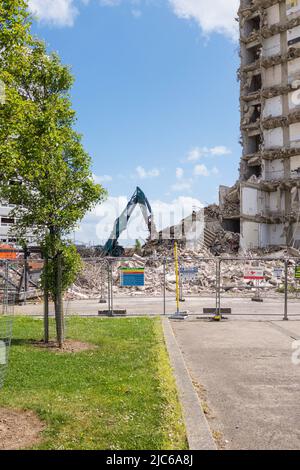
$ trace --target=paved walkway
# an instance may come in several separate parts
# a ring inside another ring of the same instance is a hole
[[[196,390],[193,385],[190,375],[188,371],[168,318],[163,318],[163,327],[166,344],[170,359],[171,364],[176,381],[178,393],[183,413],[189,447],[190,450],[216,450],[217,448],[203,410],[201,406],[199,397]]]
[[[197,390],[207,412],[211,428],[221,447],[228,449],[300,449],[300,366],[292,363],[293,341],[300,338],[300,322],[275,322],[231,321],[220,323],[192,320],[184,322],[172,322],[172,327]]]
[[[264,303],[259,303],[253,302],[248,298],[226,298],[222,297],[222,306],[232,308],[233,318],[274,319],[282,320],[284,313],[283,299],[273,298],[265,299]],[[116,297],[114,300],[114,309],[126,309],[128,314],[139,315],[161,315],[164,311],[162,298],[141,297]],[[92,315],[97,315],[98,310],[107,309],[107,304],[100,304],[96,298],[95,300],[78,300],[65,302],[65,310],[67,314]],[[215,297],[207,297],[201,296],[187,298],[185,302],[180,304],[181,309],[189,311],[191,315],[201,315],[204,307],[215,308]],[[29,304],[25,306],[19,306],[15,308],[16,313],[28,315],[43,315],[43,306],[40,302],[39,304]],[[289,302],[289,312],[292,319],[298,318],[300,321],[300,300],[291,299]],[[176,303],[173,296],[166,299],[166,314],[171,314],[175,312],[176,308]],[[53,305],[49,312],[54,312]]]

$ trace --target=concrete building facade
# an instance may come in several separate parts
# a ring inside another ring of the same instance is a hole
[[[240,167],[240,217],[241,247],[245,249],[275,245],[287,245],[300,248],[300,88],[300,0],[241,0],[239,12],[241,65],[239,72],[240,83],[241,135],[243,150]]]
[[[14,224],[14,218],[11,217],[10,214],[11,211],[13,206],[6,203],[2,201],[0,201],[0,243],[11,243],[15,244],[16,240],[13,235],[13,234],[10,233],[11,229]]]

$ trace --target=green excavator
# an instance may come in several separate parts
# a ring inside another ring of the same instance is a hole
[[[121,235],[127,227],[131,216],[136,206],[139,205],[146,224],[148,228],[151,238],[155,237],[157,233],[153,218],[153,214],[151,206],[147,198],[142,190],[138,186],[135,192],[128,203],[126,207],[122,213],[116,220],[111,234],[109,238],[103,248],[103,256],[107,256],[118,257],[123,256],[125,251],[123,247],[118,244],[118,240]]]

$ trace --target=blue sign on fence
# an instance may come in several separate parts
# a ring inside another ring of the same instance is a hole
[[[145,285],[145,272],[144,268],[120,268],[121,275],[120,278],[120,283],[121,287],[141,287]]]
[[[199,269],[197,268],[199,267],[181,267],[180,269],[180,273],[182,280],[187,280],[187,281],[191,280],[195,280],[197,278]]]

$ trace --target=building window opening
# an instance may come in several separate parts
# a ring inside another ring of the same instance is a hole
[[[253,75],[249,89],[249,93],[253,93],[261,90],[262,86],[262,79],[261,74],[256,74],[254,75]]]
[[[4,217],[2,217],[1,220],[1,226],[4,226],[13,225],[15,222],[14,218]]]
[[[246,21],[245,26],[245,34],[247,37],[251,35],[252,32],[257,32],[260,30],[261,24],[261,20],[259,15],[256,16]]]
[[[240,233],[240,219],[223,219],[222,224],[223,229],[234,233]]]
[[[247,49],[246,48],[245,61],[246,61],[245,65],[249,65],[253,63],[258,60],[261,54],[261,51],[262,47],[259,43],[258,45],[256,45]]]
[[[261,134],[257,134],[257,135],[249,137],[248,136],[247,149],[247,154],[251,154],[258,153],[260,150],[262,142],[261,138]]]
[[[261,116],[261,107],[260,105],[256,105],[254,108],[253,112],[250,119],[250,123],[255,123],[260,120]]]
[[[260,178],[262,175],[262,169],[261,165],[256,165],[258,166],[248,166],[247,173],[247,179],[249,179],[254,176],[258,178]]]

